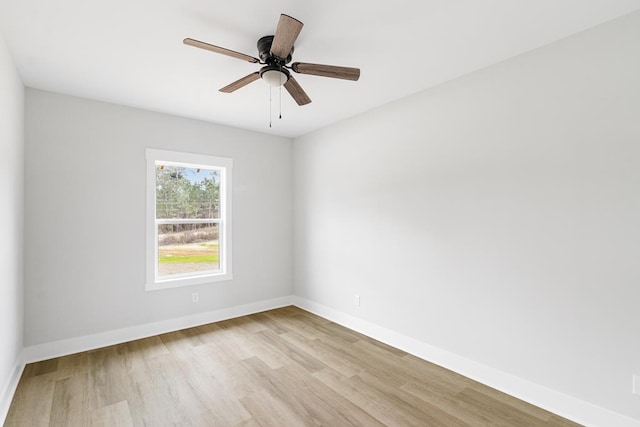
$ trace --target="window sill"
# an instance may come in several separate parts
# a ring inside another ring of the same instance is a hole
[[[228,281],[234,279],[231,273],[215,273],[198,276],[172,278],[157,280],[154,282],[146,283],[145,288],[146,291],[152,291],[197,285],[198,285],[224,281]]]

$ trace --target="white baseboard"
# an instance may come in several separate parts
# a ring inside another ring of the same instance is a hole
[[[4,425],[11,403],[23,371],[25,366],[20,357],[19,356],[14,365],[14,367],[7,381],[7,382],[0,395],[0,425]]]
[[[74,338],[26,347],[22,353],[22,360],[25,364],[113,345],[183,329],[252,314],[264,311],[291,305],[292,301],[291,296],[287,296],[202,313],[115,330]]]
[[[592,404],[576,398],[468,359],[356,317],[303,298],[293,296],[292,300],[294,305],[360,333],[465,376],[486,385],[585,426],[600,427],[640,427],[640,421]]]

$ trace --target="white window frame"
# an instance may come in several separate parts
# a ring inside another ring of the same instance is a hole
[[[230,280],[233,278],[232,271],[232,214],[232,159],[221,157],[190,153],[170,151],[146,148],[147,170],[147,232],[146,281],[145,290],[150,291]],[[219,219],[200,219],[158,220],[156,216],[156,166],[159,163],[172,166],[207,169],[215,169],[220,171],[220,206]],[[219,257],[220,269],[214,272],[198,272],[158,277],[158,223],[187,223],[195,222],[217,223],[219,230]]]

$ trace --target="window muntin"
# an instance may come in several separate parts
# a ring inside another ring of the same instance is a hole
[[[230,220],[231,200],[230,196],[231,168],[231,159],[184,153],[147,149],[148,200],[147,290],[159,289],[231,279]]]

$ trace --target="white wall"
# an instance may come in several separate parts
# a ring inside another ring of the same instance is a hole
[[[3,243],[0,247],[0,419],[2,421],[7,402],[11,398],[13,377],[17,374],[16,368],[18,355],[22,348],[23,326],[23,274],[22,264],[23,242],[23,212],[24,98],[24,89],[3,38],[0,34],[0,223]]]
[[[640,420],[640,396],[631,395],[631,374],[640,372],[640,99],[640,13],[634,14],[297,139],[294,144],[294,294],[489,366]],[[353,294],[361,295],[361,307],[354,307]]]
[[[292,140],[36,90],[28,88],[26,102],[25,242],[25,347],[150,323],[288,295],[292,293],[292,193],[291,178]],[[234,280],[226,282],[145,293],[145,147],[200,153],[233,158],[233,264]],[[198,291],[200,303],[191,303],[191,293]]]

